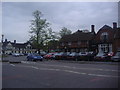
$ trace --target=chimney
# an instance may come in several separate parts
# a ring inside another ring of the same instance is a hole
[[[16,42],[16,40],[14,40],[14,45]]]
[[[95,32],[94,27],[96,26],[92,25],[91,26],[91,32]]]
[[[113,29],[117,28],[117,23],[115,22],[113,22]]]
[[[5,42],[7,42],[7,39],[5,39]]]

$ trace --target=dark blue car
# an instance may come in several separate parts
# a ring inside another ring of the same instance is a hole
[[[42,61],[43,59],[43,57],[36,53],[31,53],[33,54],[28,54],[27,59],[27,61]]]

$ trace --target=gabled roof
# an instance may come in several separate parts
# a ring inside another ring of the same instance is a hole
[[[60,41],[61,42],[71,42],[72,40],[72,42],[76,41],[87,40],[91,40],[94,35],[90,32],[88,32],[86,33],[78,30],[78,31],[72,34],[63,36]]]
[[[23,43],[12,43],[13,47],[21,48],[25,48],[27,46]]]
[[[7,43],[11,43],[13,47],[22,48],[26,48],[27,45],[30,44],[29,42],[25,43],[14,43],[9,41],[5,41],[5,43],[4,41],[2,47],[5,47],[9,44]]]
[[[113,28],[107,25],[105,25],[101,28],[99,29],[111,29]]]
[[[12,43],[9,41],[5,42],[4,41],[2,47],[5,47],[9,44],[7,43]]]

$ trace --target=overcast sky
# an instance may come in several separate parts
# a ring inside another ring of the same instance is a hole
[[[118,22],[118,9],[117,2],[55,2],[57,3],[53,2],[3,2],[2,5],[2,32],[5,36],[3,37],[6,38],[11,41],[16,40],[18,41],[16,42],[25,42],[29,39],[29,35],[28,31],[30,30],[30,20],[34,19],[33,18],[32,13],[36,10],[38,10],[42,12],[44,20],[45,19],[47,19],[48,22],[52,24],[50,26],[54,31],[58,32],[63,27],[65,27],[69,29],[73,32],[77,31],[79,29],[86,29],[90,30],[91,25],[94,24],[96,32],[103,26],[106,24],[112,27],[112,23],[114,22]]]

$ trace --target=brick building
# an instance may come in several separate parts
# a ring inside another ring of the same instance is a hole
[[[105,25],[101,28],[99,30],[96,35],[95,40],[96,44],[98,48],[97,47],[97,52],[100,53],[104,54],[105,53],[115,52],[115,54],[117,50],[120,49],[120,28],[117,27],[117,23],[115,22],[113,22],[113,27],[111,27],[107,25]]]
[[[117,23],[115,22],[113,22],[113,27],[107,26],[109,25],[104,25],[103,27],[99,29],[97,33],[95,33],[94,27],[96,26],[92,25],[91,26],[91,32],[83,32],[79,30],[76,32],[72,34],[63,36],[60,41],[59,49],[62,51],[76,52],[80,52],[93,51],[99,53],[104,53],[102,54],[107,53],[114,52],[116,53],[118,49],[119,51],[120,47],[120,28],[117,27]]]
[[[94,25],[91,25],[91,32],[86,31],[88,32],[84,31],[86,32],[82,31],[78,30],[78,31],[72,34],[63,36],[60,41],[60,46],[59,47],[61,51],[70,52],[80,52],[93,51],[94,48],[93,45],[94,42],[91,40],[93,40],[95,36]]]

